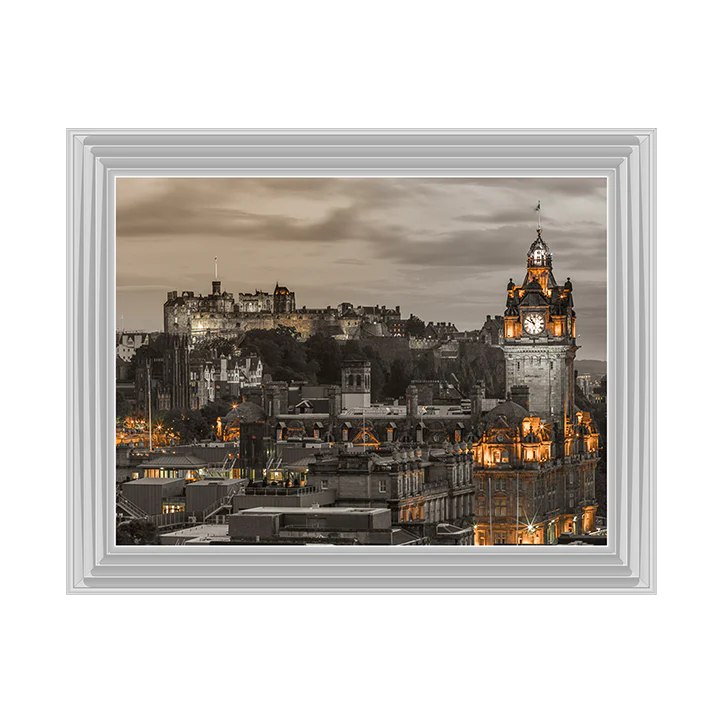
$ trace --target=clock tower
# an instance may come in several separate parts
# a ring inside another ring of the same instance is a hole
[[[575,340],[575,313],[573,308],[572,287],[569,277],[564,285],[558,285],[552,271],[552,254],[542,237],[542,231],[538,227],[537,236],[530,247],[527,257],[527,270],[523,283],[518,287],[511,278],[507,288],[507,304],[504,316],[503,348],[506,362],[506,389],[509,395],[512,387],[523,385],[529,387],[529,411],[539,416],[546,422],[557,422],[562,432],[572,422],[574,406],[574,375],[573,364],[577,348]]]

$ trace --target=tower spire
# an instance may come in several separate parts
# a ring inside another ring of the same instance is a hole
[[[214,258],[214,274],[215,272],[214,279],[218,281],[218,258],[216,255]]]
[[[538,222],[537,226],[538,234],[538,236],[540,231],[541,233],[541,201],[538,200],[538,203],[535,209],[538,215]]]

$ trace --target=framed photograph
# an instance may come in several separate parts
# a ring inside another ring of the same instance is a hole
[[[74,593],[652,593],[655,584],[655,130],[68,130],[68,591]]]

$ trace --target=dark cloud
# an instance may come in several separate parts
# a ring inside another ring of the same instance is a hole
[[[328,306],[344,301],[400,305],[405,316],[411,312],[430,319],[454,321],[460,329],[477,327],[487,314],[500,314],[504,307],[504,291],[508,277],[522,281],[527,250],[534,239],[537,217],[533,207],[541,200],[544,235],[553,252],[557,281],[573,277],[579,332],[586,345],[585,357],[605,358],[606,190],[605,179],[532,178],[319,178],[189,179],[119,179],[117,183],[117,260],[118,312],[127,328],[160,328],[165,290],[184,289],[206,292],[211,282],[214,256],[218,256],[223,287],[233,292],[270,287],[278,280],[295,289],[299,306]]]

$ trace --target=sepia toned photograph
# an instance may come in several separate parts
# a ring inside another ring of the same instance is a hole
[[[116,180],[116,540],[119,545],[217,545],[534,546],[607,544],[607,179],[601,178],[126,178]]]

